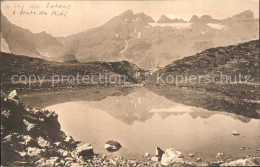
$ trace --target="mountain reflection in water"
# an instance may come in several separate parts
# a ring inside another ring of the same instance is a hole
[[[78,96],[84,97],[83,100],[77,99],[55,104],[47,107],[47,109],[56,111],[59,116],[58,118],[62,128],[67,134],[72,136],[83,143],[91,142],[98,153],[104,153],[104,143],[109,140],[114,140],[119,141],[123,148],[115,153],[124,155],[135,154],[143,154],[147,152],[153,153],[156,146],[160,146],[163,149],[173,147],[180,150],[185,154],[192,152],[205,159],[209,158],[213,155],[214,159],[218,152],[222,152],[226,154],[231,153],[235,156],[241,156],[245,154],[252,154],[253,149],[247,149],[241,152],[240,147],[243,146],[254,148],[258,146],[259,120],[228,112],[210,111],[201,107],[196,107],[199,103],[193,106],[179,103],[174,101],[179,99],[171,100],[170,92],[165,96],[159,95],[158,90],[153,90],[145,88],[133,88],[126,91],[111,90],[101,89],[97,92],[89,92],[83,95],[82,91]],[[195,99],[205,100],[205,98],[213,98],[216,96],[201,94],[204,96],[197,96],[193,95],[189,92],[187,98],[187,103],[197,102]],[[238,131],[242,136],[233,137],[232,131]],[[180,92],[175,92],[174,97],[183,96]],[[218,97],[211,101],[217,101]],[[214,103],[206,105],[214,106]],[[218,106],[219,102],[215,102]]]

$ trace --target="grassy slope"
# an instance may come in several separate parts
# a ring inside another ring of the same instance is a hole
[[[25,56],[19,56],[11,54],[5,53],[1,53],[0,57],[1,61],[1,67],[2,86],[4,90],[9,90],[13,88],[29,88],[28,84],[13,84],[11,78],[14,74],[19,76],[24,75],[28,76],[30,75],[41,76],[45,75],[45,81],[42,87],[50,87],[51,81],[53,75],[73,75],[75,78],[78,72],[81,76],[86,75],[92,76],[93,75],[97,75],[100,73],[103,75],[107,74],[109,76],[113,75],[116,76],[122,75],[126,76],[126,81],[132,83],[137,83],[141,81],[134,78],[135,71],[144,71],[135,65],[125,61],[117,62],[101,62],[95,61],[97,62],[77,63],[62,63],[51,61],[47,61],[42,59],[29,57]],[[56,85],[57,87],[72,86],[84,86],[82,85],[70,85],[61,83]],[[31,88],[36,88],[40,85],[38,83],[31,85]]]
[[[186,76],[197,75],[220,75],[221,72],[224,75],[232,75],[232,81],[234,81],[234,74],[238,77],[239,73],[243,75],[251,75],[251,80],[247,83],[242,83],[228,84],[224,81],[223,84],[217,83],[208,83],[202,80],[200,84],[198,83],[192,83],[188,82],[179,84],[178,86],[185,87],[190,87],[200,89],[204,89],[208,91],[219,92],[225,95],[244,99],[259,100],[259,90],[258,92],[259,84],[259,40],[255,40],[237,45],[233,45],[225,47],[221,47],[209,49],[195,55],[184,58],[173,62],[157,72],[152,75],[147,82],[148,85],[158,85],[156,82],[157,77],[157,73],[159,73],[159,77],[163,73],[165,73],[164,77],[162,77],[165,82],[166,76],[170,75],[174,76],[181,75]],[[175,82],[172,84],[167,84],[175,86]],[[220,81],[218,78],[215,80]]]

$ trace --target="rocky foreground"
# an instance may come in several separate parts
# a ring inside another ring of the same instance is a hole
[[[151,157],[149,153],[145,153],[142,161],[119,156],[110,156],[95,154],[92,146],[88,143],[78,146],[80,142],[74,141],[71,136],[67,136],[61,129],[58,120],[58,115],[54,112],[42,109],[29,107],[22,104],[19,100],[16,91],[12,91],[8,96],[1,91],[1,116],[2,120],[1,127],[1,165],[6,166],[140,166],[203,166],[256,166],[260,164],[260,157],[256,155],[241,159],[236,160],[232,159],[221,159],[223,154],[219,153],[220,160],[216,162],[205,163],[199,158],[196,159],[196,163],[187,161],[180,151],[171,148],[164,151],[157,147],[156,150],[156,156]],[[105,148],[110,152],[114,152],[121,148],[121,145],[115,141],[109,141],[105,144]],[[191,153],[189,156],[193,156]]]

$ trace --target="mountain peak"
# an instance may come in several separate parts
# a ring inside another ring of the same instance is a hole
[[[199,18],[203,19],[214,19],[209,15],[204,15]]]
[[[171,19],[164,15],[161,15],[161,16],[157,22],[158,23],[183,23],[187,22],[182,19],[180,19],[174,18],[176,19]]]
[[[232,18],[237,19],[250,19],[254,18],[254,14],[253,11],[249,10],[247,10],[245,11],[240,13],[233,16]]]
[[[196,23],[211,23],[216,21],[218,20],[214,19],[209,15],[203,15],[200,17],[199,17],[195,15],[193,15],[189,22]]]
[[[139,18],[139,21],[142,21],[148,23],[153,23],[154,21],[152,17],[147,15],[146,14],[142,12],[134,14],[133,10],[128,9],[128,10],[125,11],[118,16],[120,18],[125,21],[135,20],[135,19]]]
[[[118,16],[122,17],[130,17],[134,15],[133,12],[134,11],[129,9],[125,11]]]
[[[199,18],[197,15],[193,15],[189,22],[196,22]]]

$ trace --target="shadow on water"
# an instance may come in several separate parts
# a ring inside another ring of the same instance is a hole
[[[243,101],[244,100],[233,98],[229,98],[220,94],[213,93],[209,92],[195,90],[183,88],[167,87],[150,87],[149,90],[172,101],[179,103],[186,104],[184,105],[194,106],[206,109],[212,111],[219,111],[225,113],[225,112],[230,113],[235,113],[233,114],[244,116],[248,118],[254,118],[259,119],[260,117],[260,105],[256,103]],[[196,119],[196,114],[192,112],[191,116]],[[208,117],[204,115],[203,117]]]

